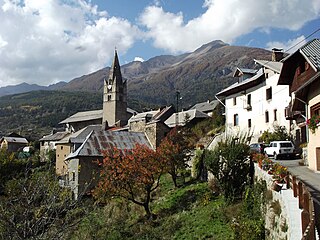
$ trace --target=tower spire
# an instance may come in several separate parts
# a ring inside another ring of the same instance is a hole
[[[102,122],[105,128],[106,124],[110,126],[116,125],[115,124],[120,122],[120,125],[124,124],[128,120],[127,115],[127,86],[126,81],[123,81],[117,51],[115,47],[114,58],[110,70],[108,79],[105,79],[104,84],[104,89],[103,112],[103,122]]]

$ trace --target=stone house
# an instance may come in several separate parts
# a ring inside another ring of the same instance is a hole
[[[85,140],[91,131],[96,131],[101,130],[101,124],[99,125],[91,125],[84,128],[74,133],[66,135],[66,136],[56,143],[56,174],[61,177],[62,180],[66,174],[67,170],[67,166],[65,162],[65,158],[70,154],[78,149]]]
[[[148,138],[153,149],[155,149],[159,146],[161,141],[166,135],[170,131],[170,127],[165,124],[165,122],[175,111],[172,106],[168,106],[159,109],[155,111],[150,111],[142,113],[139,113],[131,117],[128,122],[129,131],[136,132],[144,132]]]
[[[48,152],[51,150],[56,150],[56,143],[68,135],[70,135],[70,132],[65,131],[63,132],[56,132],[49,135],[45,136],[39,140],[40,144],[40,157],[42,161],[48,160]]]
[[[149,141],[144,133],[116,131],[111,131],[99,130],[97,131],[91,131],[79,148],[74,152],[67,156],[65,160],[67,165],[67,184],[71,189],[76,200],[81,195],[90,193],[90,192],[98,182],[100,170],[100,166],[98,163],[102,161],[103,157],[103,151],[111,150],[115,147],[122,150],[129,150],[134,148],[136,144],[146,145],[151,148]]]
[[[288,86],[278,86],[278,81],[280,73],[282,67],[282,63],[277,61],[283,53],[275,49],[273,52],[273,61],[259,60],[254,61],[262,67],[258,70],[252,70],[240,71],[238,67],[233,76],[238,78],[237,82],[216,94],[217,99],[225,101],[226,131],[226,134],[237,134],[242,132],[252,134],[251,142],[257,142],[261,134],[266,130],[273,131],[275,126],[285,126],[288,131],[290,130],[290,122],[285,119],[285,108],[290,101],[289,90]]]
[[[280,84],[289,86],[289,90],[291,98],[286,110],[286,118],[291,121],[294,120],[299,129],[296,130],[297,139],[298,137],[301,143],[307,142],[308,162],[309,168],[315,171],[320,171],[320,131],[316,124],[314,133],[310,130],[307,124],[308,119],[315,117],[320,115],[320,39],[313,39],[283,60],[283,66],[280,74],[279,83]]]
[[[20,136],[20,137],[9,136],[7,137],[5,136],[0,139],[0,148],[6,151],[11,152],[16,152],[20,150],[24,147],[28,145],[28,143],[27,139]]]

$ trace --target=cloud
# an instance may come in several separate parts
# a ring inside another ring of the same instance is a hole
[[[307,43],[306,37],[302,35],[297,38],[288,40],[289,41],[283,42],[275,41],[269,42],[267,43],[266,48],[270,50],[273,48],[283,49],[284,51],[288,53],[292,53],[294,52],[306,43]]]
[[[293,31],[297,31],[307,22],[319,17],[320,13],[320,4],[318,0],[305,0],[301,1],[293,0],[262,0],[258,1],[254,0],[205,0],[203,5],[204,13],[198,17],[185,22],[182,12],[174,13],[167,12],[160,6],[148,6],[140,16],[140,23],[147,28],[147,36],[153,40],[155,47],[167,50],[173,53],[191,51],[205,43],[217,39],[230,43],[234,42],[239,36],[249,33],[256,29],[260,30],[267,33],[273,28],[285,29]]]
[[[68,80],[99,69],[111,63],[115,46],[120,54],[124,54],[141,35],[139,29],[126,20],[114,17],[108,17],[108,13],[104,11],[99,11],[97,6],[88,1],[80,0],[59,1],[51,0],[42,1],[36,0],[15,1],[7,0],[0,0],[0,86],[25,82],[47,85],[62,80]]]
[[[144,59],[140,57],[136,57],[135,56],[134,61],[144,62]]]

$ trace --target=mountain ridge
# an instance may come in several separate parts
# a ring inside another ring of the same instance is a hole
[[[175,103],[175,94],[178,89],[183,97],[182,106],[186,108],[197,102],[214,98],[215,93],[235,82],[237,80],[231,76],[236,67],[255,68],[254,59],[258,59],[271,60],[271,52],[264,49],[229,45],[220,40],[216,40],[203,45],[194,51],[175,56],[173,55],[164,55],[156,56],[144,62],[135,61],[122,65],[121,68],[123,77],[128,81],[128,100],[136,100],[150,104],[161,105],[166,105]],[[39,86],[37,90],[87,91],[94,92],[102,92],[103,86],[103,79],[109,76],[110,67],[106,67],[96,71],[73,79],[66,83],[59,83],[51,88]],[[3,96],[3,88],[0,88],[0,96]],[[25,90],[30,90],[31,86],[27,86]]]

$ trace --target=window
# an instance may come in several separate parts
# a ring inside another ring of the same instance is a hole
[[[238,114],[234,114],[234,126],[238,126],[239,123]]]
[[[277,121],[277,109],[274,109],[274,121]]]
[[[234,97],[233,100],[233,105],[236,105],[237,101],[236,102],[236,97]]]
[[[251,119],[248,119],[248,128],[251,128]]]
[[[75,172],[72,172],[72,181],[75,181]]]
[[[267,110],[265,113],[265,122],[268,123],[269,121],[269,112]]]
[[[111,95],[108,95],[108,101],[111,101]]]
[[[61,150],[63,150],[63,146],[61,146]]]
[[[247,105],[250,106],[251,106],[251,94],[248,94],[247,97]]]
[[[316,104],[310,107],[312,108],[310,109],[311,111],[311,117],[315,115],[320,115],[320,102]]]
[[[272,88],[271,87],[267,89],[266,90],[266,100],[271,100],[272,98]]]

